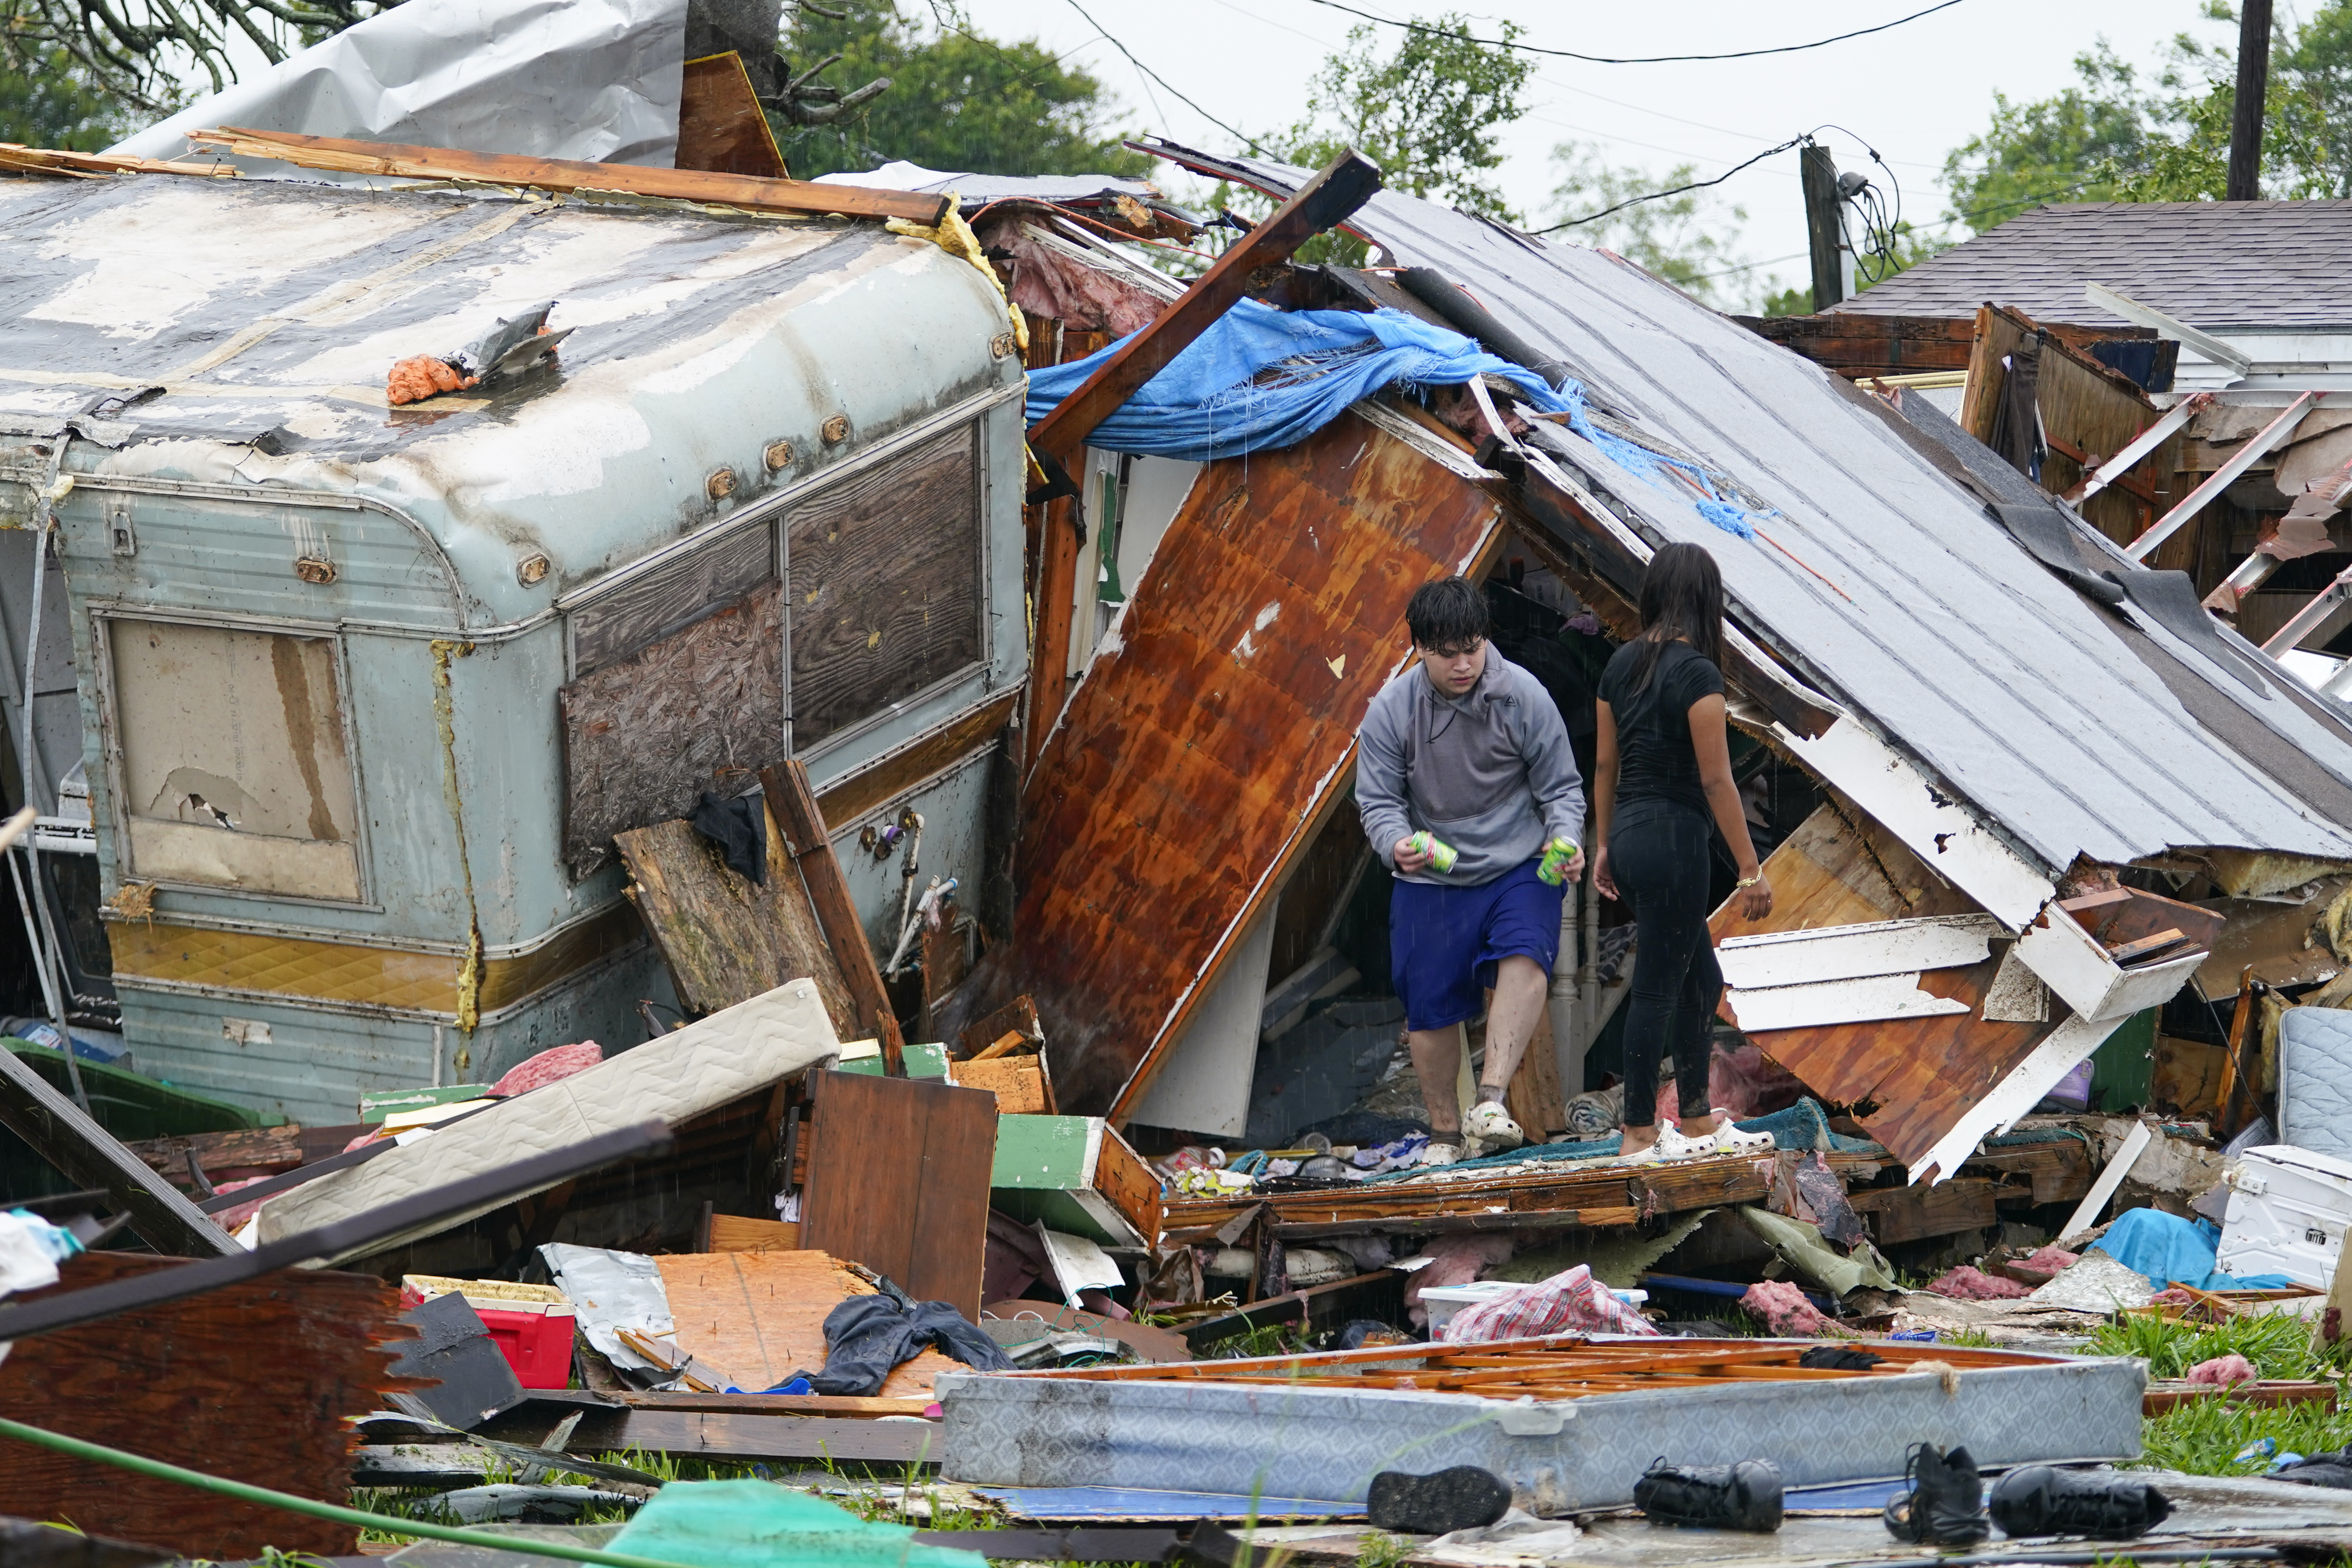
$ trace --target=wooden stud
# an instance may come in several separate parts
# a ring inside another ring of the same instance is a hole
[[[875,959],[801,760],[795,758],[760,771],[763,791],[800,870],[824,935],[846,983],[861,1025],[880,1043],[887,1074],[904,1078],[904,1041]]]

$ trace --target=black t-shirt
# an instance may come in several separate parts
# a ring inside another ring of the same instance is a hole
[[[1644,690],[1632,691],[1640,643],[1627,642],[1612,657],[1600,683],[1599,699],[1611,706],[1618,742],[1619,763],[1614,802],[1620,811],[1638,801],[1663,801],[1686,805],[1705,816],[1709,814],[1690,733],[1688,710],[1702,698],[1724,693],[1722,675],[1712,662],[1686,643],[1667,642]]]

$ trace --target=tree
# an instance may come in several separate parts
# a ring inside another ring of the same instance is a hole
[[[53,51],[42,68],[28,72],[0,65],[0,140],[29,146],[87,152],[100,150],[121,139],[131,127],[131,120],[119,101],[91,85],[88,75],[62,50]]]
[[[216,92],[236,79],[234,54],[249,49],[269,63],[395,5],[400,0],[0,0],[0,70],[37,80],[58,68],[60,57],[74,68],[81,88],[145,116],[169,112],[186,96],[183,78],[205,81]]]
[[[1612,167],[1601,162],[1597,146],[1569,141],[1555,147],[1550,157],[1559,177],[1550,198],[1554,210],[1564,223],[1588,214],[1608,214],[1561,230],[1559,238],[1612,250],[1707,303],[1720,305],[1731,295],[1744,296],[1750,266],[1740,252],[1741,228],[1748,216],[1743,205],[1717,209],[1704,193],[1692,191],[1648,201],[1633,200],[1646,193],[1688,184],[1698,178],[1696,164],[1680,164],[1657,178],[1636,167]]]
[[[826,73],[851,87],[887,77],[890,89],[830,124],[801,126],[773,117],[780,145],[795,177],[866,171],[897,159],[940,170],[1005,174],[1106,174],[1141,178],[1152,161],[1120,146],[1123,133],[1110,127],[1121,107],[1096,77],[1065,68],[1035,39],[1003,44],[977,34],[952,5],[939,5],[929,26],[911,18],[892,0],[835,0],[830,16],[804,7],[785,43],[796,72],[807,72],[830,55],[841,58]]]

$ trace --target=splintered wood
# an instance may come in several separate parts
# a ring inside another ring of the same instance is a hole
[[[1947,1375],[1968,1369],[2059,1365],[2066,1357],[1872,1342],[1867,1348],[1882,1363],[1867,1369],[1803,1367],[1801,1357],[1822,1346],[1808,1342],[1727,1340],[1590,1341],[1580,1336],[1551,1337],[1456,1345],[1387,1347],[1322,1354],[1060,1370],[1003,1375],[1095,1381],[1202,1382],[1454,1393],[1505,1399],[1568,1399],[1593,1394],[1765,1381],[1795,1382],[1912,1375]]]
[[[845,1299],[876,1293],[873,1288],[824,1252],[803,1250],[663,1256],[656,1258],[667,1294],[678,1348],[705,1365],[726,1373],[737,1387],[750,1392],[774,1386],[799,1372],[815,1373],[825,1363],[826,1346],[823,1325],[826,1314]],[[940,1372],[958,1370],[961,1364],[932,1349],[896,1367],[881,1387],[881,1398],[929,1397],[932,1380]]]

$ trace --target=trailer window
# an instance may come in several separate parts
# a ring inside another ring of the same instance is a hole
[[[356,794],[343,718],[334,642],[331,638],[131,619],[107,622],[128,876],[142,879],[207,884],[243,890],[338,900],[360,899]]]

